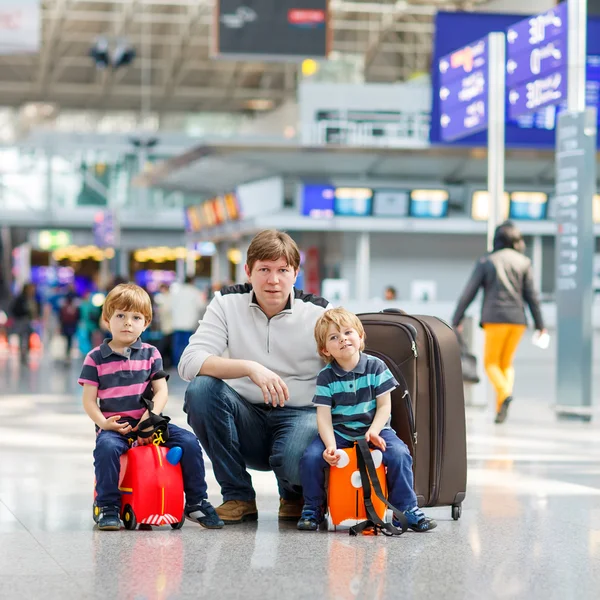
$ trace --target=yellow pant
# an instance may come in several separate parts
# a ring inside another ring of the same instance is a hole
[[[488,376],[495,389],[497,397],[497,411],[507,397],[512,395],[514,382],[514,369],[512,365],[514,355],[526,327],[525,325],[505,324],[483,324],[485,335],[484,364]]]

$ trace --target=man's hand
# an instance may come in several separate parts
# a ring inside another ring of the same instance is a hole
[[[386,450],[386,443],[384,439],[377,433],[369,429],[365,435],[365,439],[367,442],[372,444],[381,450],[382,452]]]
[[[287,386],[283,380],[275,373],[258,363],[253,362],[248,376],[262,391],[265,404],[270,404],[283,407],[285,403],[289,398],[289,392]]]
[[[105,430],[115,431],[123,435],[129,434],[132,431],[132,427],[128,422],[122,423],[117,422],[122,418],[119,414],[106,418],[106,419],[101,428]]]
[[[332,446],[326,448],[323,453],[323,457],[327,463],[331,466],[335,466],[340,460],[340,456],[336,452],[336,446]]]

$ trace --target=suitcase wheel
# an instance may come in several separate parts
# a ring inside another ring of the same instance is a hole
[[[185,522],[185,513],[184,513],[181,519],[178,523],[172,523],[171,525],[172,529],[176,530],[182,528]]]
[[[126,529],[131,530],[135,530],[137,525],[136,517],[130,505],[126,505],[123,512],[122,519],[124,523]]]
[[[462,505],[460,504],[454,504],[456,505],[452,505],[452,516],[453,520],[457,520],[461,517],[462,511]]]

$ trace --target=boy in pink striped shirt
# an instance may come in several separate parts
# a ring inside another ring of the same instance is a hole
[[[163,370],[162,357],[156,348],[141,341],[140,336],[152,321],[152,307],[150,298],[144,290],[135,284],[119,284],[108,294],[103,307],[102,317],[112,335],[86,356],[78,383],[83,386],[83,404],[86,412],[96,425],[97,434],[94,455],[97,497],[96,502],[99,509],[98,528],[102,530],[118,530],[120,526],[120,493],[118,487],[121,455],[127,451],[135,441],[141,445],[152,442],[152,437],[138,437],[138,424],[148,418],[148,412],[141,398],[145,392],[153,398],[154,412],[160,414],[168,400],[167,375]],[[207,499],[207,489],[202,451],[195,434],[169,423],[167,447],[180,446],[183,452],[181,462],[186,499],[185,514],[187,518],[207,528],[220,528],[224,525]]]

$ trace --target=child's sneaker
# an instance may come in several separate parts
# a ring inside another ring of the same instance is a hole
[[[120,510],[118,506],[109,506],[98,507],[98,517],[97,521],[98,529],[103,530],[119,530],[121,525],[120,516]]]
[[[203,500],[200,505],[188,506],[185,507],[185,516],[187,519],[195,522],[206,528],[218,529],[224,527],[224,522],[220,519],[213,506],[207,500]]]
[[[325,518],[323,508],[319,507],[315,508],[307,505],[304,505],[301,516],[297,524],[297,529],[307,531],[317,531]]]
[[[415,532],[424,532],[429,531],[437,527],[436,521],[430,518],[426,517],[420,508],[417,506],[403,512],[408,522],[408,527]],[[394,526],[401,527],[400,522],[394,517],[392,522]]]

